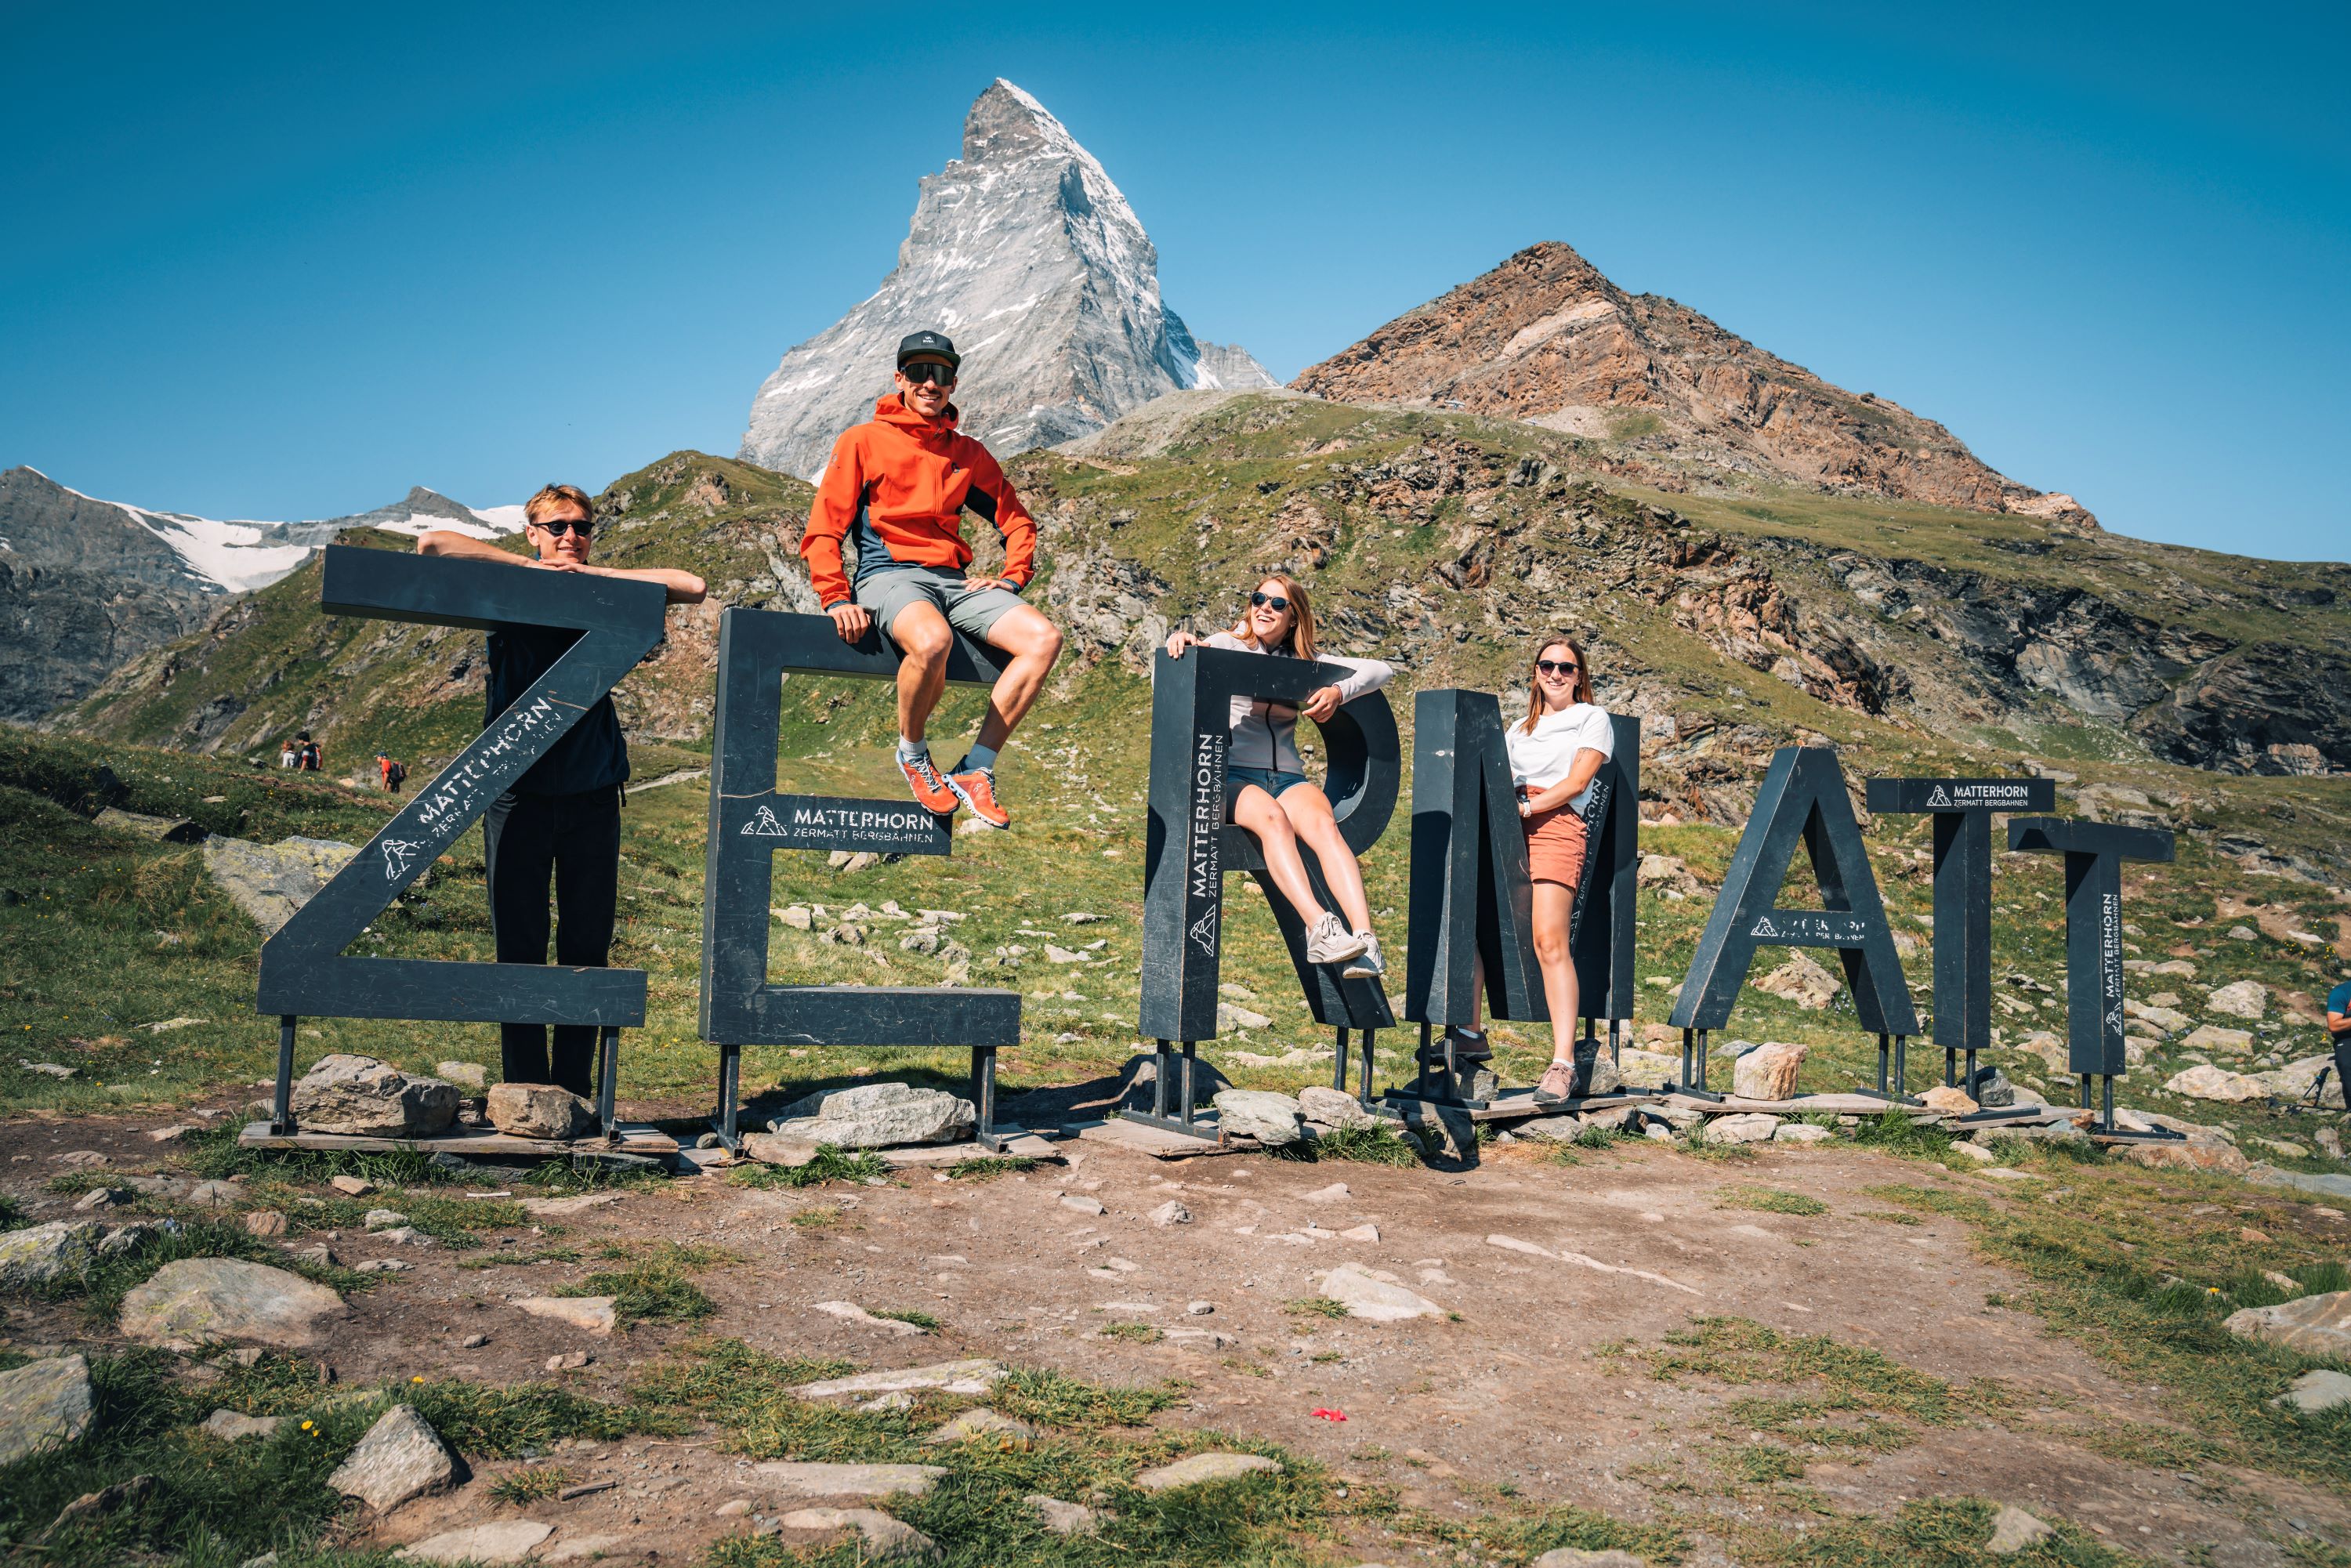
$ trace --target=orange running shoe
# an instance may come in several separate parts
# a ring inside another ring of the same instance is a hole
[[[942,815],[950,815],[956,810],[961,794],[944,782],[928,753],[925,752],[910,761],[901,758],[898,763],[916,802],[928,810]]]
[[[945,784],[963,804],[970,809],[976,818],[993,829],[1008,829],[1010,816],[996,800],[993,768],[968,768],[960,764],[946,776]]]

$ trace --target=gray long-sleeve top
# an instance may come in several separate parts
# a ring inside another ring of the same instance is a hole
[[[1304,768],[1293,737],[1299,710],[1290,705],[1237,695],[1232,699],[1227,766],[1303,773]],[[1337,684],[1343,705],[1384,686],[1393,676],[1393,667],[1381,661],[1322,654],[1318,662],[1345,668],[1351,673]],[[1256,643],[1228,632],[1218,632],[1200,640],[1201,646],[1278,657]]]

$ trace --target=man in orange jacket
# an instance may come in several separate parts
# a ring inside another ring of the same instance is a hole
[[[962,804],[990,827],[1008,828],[1010,818],[997,800],[994,767],[999,750],[1035,699],[1062,645],[1060,632],[1019,596],[1033,576],[1037,526],[984,445],[956,431],[957,411],[951,402],[960,358],[946,336],[925,330],[905,338],[899,346],[894,393],[878,400],[873,418],[840,436],[820,484],[799,548],[815,592],[845,642],[857,643],[876,624],[899,649],[897,759],[919,804],[943,815]],[[943,776],[932,762],[925,738],[925,723],[944,692],[947,658],[956,631],[985,642],[1010,657],[990,695],[986,718],[965,758]],[[994,524],[1005,540],[1004,563],[997,578],[967,577],[973,552],[963,538],[961,513],[968,508]]]

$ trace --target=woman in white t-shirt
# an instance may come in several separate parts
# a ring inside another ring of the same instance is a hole
[[[1536,1091],[1538,1100],[1566,1099],[1573,1079],[1573,1040],[1579,1005],[1578,981],[1569,946],[1571,915],[1586,859],[1587,828],[1583,813],[1590,803],[1595,779],[1613,753],[1614,729],[1610,716],[1594,703],[1589,664],[1574,639],[1555,634],[1538,647],[1531,674],[1530,706],[1525,720],[1509,725],[1505,738],[1528,844],[1532,892],[1532,936],[1552,1021],[1555,1053]]]

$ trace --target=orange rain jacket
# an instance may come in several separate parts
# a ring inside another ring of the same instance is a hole
[[[853,598],[851,574],[862,556],[864,570],[874,570],[878,552],[898,565],[963,569],[974,554],[963,537],[961,514],[967,507],[993,523],[1005,539],[1004,580],[1023,588],[1032,578],[1037,526],[985,446],[956,431],[957,412],[951,404],[941,421],[926,421],[893,393],[878,400],[873,420],[852,427],[838,438],[816,494],[799,548],[820,602],[828,609]],[[844,566],[844,539],[853,550]]]

